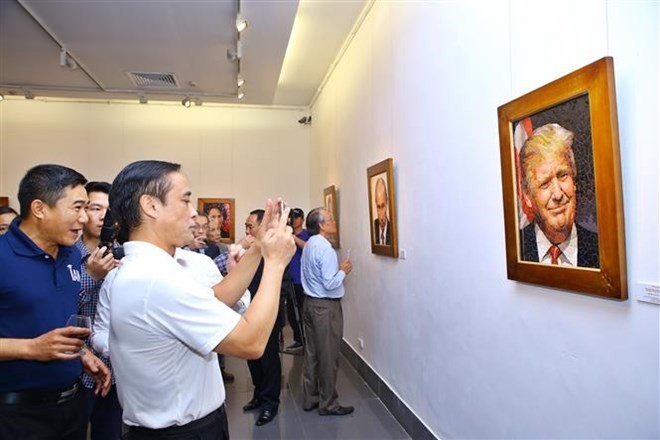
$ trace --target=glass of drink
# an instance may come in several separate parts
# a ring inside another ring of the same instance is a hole
[[[80,315],[74,314],[69,317],[67,321],[66,326],[84,328],[88,329],[90,332],[89,334],[83,337],[78,338],[84,341],[91,335],[92,326],[90,316]]]

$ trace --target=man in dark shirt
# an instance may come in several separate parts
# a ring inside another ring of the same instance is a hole
[[[36,438],[85,439],[86,427],[85,399],[78,383],[83,367],[96,381],[96,392],[106,396],[110,386],[111,376],[106,366],[83,345],[83,339],[89,335],[89,329],[65,326],[69,317],[77,313],[81,278],[80,269],[80,253],[74,245],[88,219],[85,209],[88,200],[84,185],[87,181],[80,173],[60,165],[38,165],[29,170],[19,184],[20,219],[13,222],[7,234],[0,237],[0,378],[0,439]]]

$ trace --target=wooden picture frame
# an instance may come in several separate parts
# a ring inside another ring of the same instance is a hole
[[[235,242],[235,199],[231,198],[198,198],[198,212],[203,212],[212,217],[211,210],[218,210],[221,217],[224,217],[220,230],[220,242],[230,244]],[[210,217],[209,222],[209,226],[213,225],[213,221]],[[215,211],[212,215],[216,215]]]
[[[0,196],[0,207],[9,207],[9,198],[6,196]]]
[[[338,211],[337,194],[336,187],[332,185],[326,188],[325,187],[323,194],[324,208],[332,214],[335,220],[337,231],[334,235],[328,238],[332,245],[334,249],[340,249],[340,232]]]
[[[393,159],[389,158],[368,168],[367,173],[367,180],[369,200],[369,217],[371,244],[372,253],[389,257],[398,258],[398,242],[395,191],[393,173]]]
[[[613,63],[612,57],[605,57],[499,107],[498,111],[508,279],[548,286],[616,300],[628,299],[621,174]]]

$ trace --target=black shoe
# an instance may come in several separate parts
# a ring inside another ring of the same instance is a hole
[[[335,408],[330,410],[321,409],[318,411],[319,415],[326,416],[326,415],[341,416],[350,414],[354,411],[354,407],[352,406],[342,407],[343,406],[339,406]]]
[[[308,407],[303,406],[303,410],[306,412],[309,412],[317,408],[318,408],[319,404],[318,402]]]
[[[271,422],[275,417],[278,411],[274,410],[266,409],[261,412],[261,413],[255,424],[257,426],[261,426]]]
[[[258,399],[254,398],[253,399],[249,401],[246,405],[243,406],[243,411],[251,411],[256,409],[260,407],[261,403]]]

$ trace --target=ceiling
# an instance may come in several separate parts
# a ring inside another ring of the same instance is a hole
[[[244,1],[230,0],[0,0],[0,93],[5,95],[112,100],[180,101],[186,97],[202,103],[225,103],[254,105],[309,106],[328,73],[373,1],[297,0]],[[239,35],[235,26],[238,8],[248,22],[248,28]],[[239,37],[242,55],[240,63],[227,57],[227,50],[236,51]],[[237,75],[239,70],[245,80],[243,100],[238,99]],[[140,72],[151,81],[134,82],[128,72]],[[174,74],[168,81],[153,81],[152,73]],[[66,59],[62,59],[62,48],[66,49]]]

